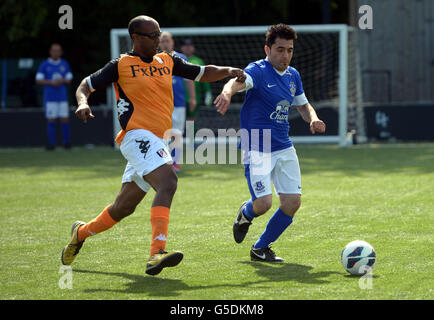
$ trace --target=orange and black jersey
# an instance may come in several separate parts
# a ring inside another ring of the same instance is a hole
[[[127,131],[135,129],[145,129],[151,131],[157,136],[163,138],[165,132],[172,127],[173,98],[172,83],[172,76],[174,75],[189,79],[199,81],[203,73],[204,67],[192,64],[174,55],[164,52],[158,54],[151,58],[146,58],[130,52],[109,62],[101,69],[89,76],[86,80],[91,90],[102,89],[113,82],[116,93],[118,118],[122,129],[116,137],[116,142],[120,145]]]

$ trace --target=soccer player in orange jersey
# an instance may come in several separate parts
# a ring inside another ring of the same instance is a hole
[[[108,205],[96,218],[87,223],[80,221],[75,222],[72,227],[70,242],[62,250],[61,259],[63,264],[70,265],[74,260],[87,237],[107,230],[132,213],[151,187],[156,191],[151,209],[150,218],[152,233],[150,256],[146,269],[146,274],[157,275],[163,268],[177,266],[184,256],[180,251],[165,252],[168,230],[170,206],[177,187],[177,177],[172,165],[172,159],[168,150],[166,140],[172,126],[173,99],[172,84],[172,76],[178,76],[197,81],[208,82],[217,81],[227,77],[235,77],[244,83],[245,75],[241,69],[209,65],[201,66],[191,64],[178,57],[165,52],[158,53],[161,32],[158,22],[153,18],[141,15],[132,19],[127,27],[133,42],[132,51],[122,55],[82,81],[76,92],[78,107],[75,113],[77,117],[86,123],[88,118],[95,118],[88,104],[88,98],[93,90],[100,90],[113,83],[116,90],[118,118],[122,129],[116,138],[122,154],[128,161],[123,177],[121,190],[113,203]]]

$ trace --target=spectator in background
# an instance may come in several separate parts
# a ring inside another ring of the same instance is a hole
[[[47,127],[46,127],[48,139],[47,150],[54,150],[56,146],[56,119],[60,118],[64,148],[71,149],[70,139],[69,106],[67,92],[67,85],[71,84],[73,76],[67,61],[60,59],[63,53],[61,45],[57,43],[53,43],[50,47],[49,52],[49,58],[43,61],[40,65],[36,75],[36,84],[44,86],[43,102],[45,111],[45,116],[47,120]]]
[[[195,86],[193,80],[187,79],[174,75],[172,78],[172,85],[174,101],[174,107],[172,117],[172,130],[171,134],[174,138],[172,154],[173,160],[173,166],[176,172],[179,172],[181,169],[179,165],[182,147],[182,136],[184,131],[186,118],[186,94],[184,90],[184,82],[186,86],[189,99],[189,108],[193,109],[196,107],[195,90]],[[161,33],[160,40],[160,49],[172,55],[179,57],[187,62],[187,57],[180,53],[174,51],[174,40],[172,34],[166,31]]]
[[[196,102],[195,108],[190,103],[187,113],[187,120],[196,120],[199,112],[199,108],[202,103],[202,94],[204,94],[204,102],[206,106],[211,106],[212,102],[212,95],[211,88],[209,83],[201,82],[195,82]],[[194,55],[195,49],[194,45],[191,39],[186,39],[182,42],[181,51],[188,59],[188,62],[198,65],[205,65],[202,59]],[[188,102],[189,100],[188,91],[186,94]]]

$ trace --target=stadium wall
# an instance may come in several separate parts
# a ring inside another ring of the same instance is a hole
[[[373,141],[377,141],[381,140],[386,141],[434,141],[434,130],[432,130],[432,119],[434,116],[434,105],[430,104],[424,105],[418,104],[416,105],[393,105],[365,107],[364,111],[367,129],[367,135],[369,140]]]
[[[0,111],[0,147],[34,147],[45,146],[47,141],[46,134],[46,123],[43,108],[31,108],[18,110],[8,109]],[[86,125],[76,118],[72,110],[70,112],[71,136],[71,143],[73,146],[93,144],[96,145],[113,145],[113,131],[112,108],[94,107],[92,111],[96,118],[90,119]],[[58,146],[62,146],[60,123],[58,121],[57,134],[57,142]]]

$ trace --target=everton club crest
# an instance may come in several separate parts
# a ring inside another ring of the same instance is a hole
[[[291,96],[293,96],[294,98],[296,91],[296,86],[294,82],[292,80],[289,85],[290,89]]]

